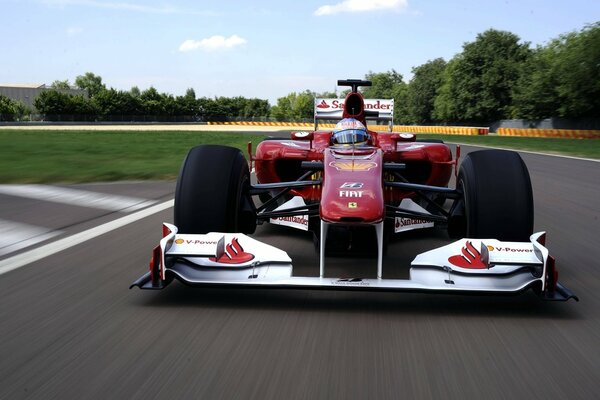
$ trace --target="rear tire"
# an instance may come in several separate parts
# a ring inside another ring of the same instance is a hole
[[[201,234],[212,232],[232,232],[253,233],[256,227],[255,211],[248,193],[248,189],[250,185],[250,177],[247,163],[240,150],[231,147],[215,145],[201,145],[191,149],[183,163],[178,179],[175,196],[174,217],[174,222],[180,233]]]
[[[533,197],[529,173],[525,164],[517,152],[498,150],[484,150],[469,153],[461,164],[457,184],[458,189],[463,192],[465,224],[464,222],[465,236],[471,238],[493,238],[503,241],[528,241],[533,231],[534,214]]]

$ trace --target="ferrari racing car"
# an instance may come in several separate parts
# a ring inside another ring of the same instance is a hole
[[[254,156],[249,143],[249,162],[237,148],[214,145],[200,145],[190,150],[181,168],[175,193],[174,224],[163,224],[163,239],[153,250],[148,272],[131,285],[144,289],[162,289],[174,279],[193,285],[232,285],[240,287],[327,288],[437,292],[510,294],[532,289],[545,300],[566,300],[577,297],[558,282],[554,259],[545,247],[545,233],[533,233],[533,194],[527,166],[516,152],[501,150],[482,150],[469,153],[459,165],[460,146],[454,156],[449,146],[438,140],[419,140],[415,134],[367,129],[367,119],[393,126],[393,100],[365,99],[357,88],[372,84],[362,80],[339,80],[338,85],[351,87],[345,99],[315,99],[315,130],[308,132],[293,132],[287,138],[269,138],[258,144]],[[384,277],[384,255],[388,237],[405,231],[435,227],[447,229],[449,236],[458,240],[447,245],[416,255],[410,266],[409,279],[388,279]],[[257,225],[269,223],[312,232],[316,240],[319,259],[319,277],[295,276],[292,261],[286,252],[251,237]],[[328,248],[342,243],[343,248],[351,248],[353,239],[366,233],[373,237],[376,278],[335,278],[326,275]],[[338,121],[333,129],[319,129],[319,122],[325,119]],[[454,188],[448,187],[454,173],[456,183]]]

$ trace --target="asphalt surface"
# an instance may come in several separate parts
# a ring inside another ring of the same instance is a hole
[[[399,399],[600,399],[600,254],[599,237],[600,163],[528,154],[523,155],[532,176],[536,205],[535,228],[548,230],[547,246],[557,259],[561,282],[579,295],[581,302],[556,303],[542,302],[533,293],[509,297],[315,291],[197,289],[174,283],[160,292],[127,290],[129,284],[146,271],[151,248],[159,241],[162,221],[172,221],[172,209],[159,213],[0,276],[0,399]],[[122,216],[122,214],[0,195],[0,218],[35,223],[63,232],[50,241]],[[310,236],[281,227],[260,227],[257,238],[287,250],[298,273],[317,274],[318,259]],[[449,241],[443,232],[422,232],[405,234],[391,244],[384,266],[384,274],[403,275],[414,254]],[[82,188],[163,201],[172,198],[173,182],[88,185]],[[331,274],[375,268],[375,260],[356,258],[330,261]]]

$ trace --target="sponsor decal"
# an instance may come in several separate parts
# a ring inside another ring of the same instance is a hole
[[[324,104],[327,106],[325,107],[318,107],[321,108],[328,108],[339,109],[343,109],[344,104],[344,100],[342,99],[329,99],[329,101],[326,100],[326,99],[322,99],[324,100],[319,104]]]
[[[175,240],[175,244],[182,245],[180,244],[193,245],[216,245],[217,241],[197,240],[186,239],[186,240],[180,238]]]
[[[377,162],[365,161],[332,161],[329,165],[335,168],[339,171],[368,171],[378,166]]]
[[[386,110],[394,109],[393,108],[393,103],[384,103],[380,100],[376,100],[374,101],[365,101],[365,109]]]
[[[369,282],[365,282],[362,278],[343,278],[331,281],[332,286],[333,285],[344,286],[370,286]]]
[[[245,252],[243,248],[239,243],[238,238],[233,238],[230,243],[226,245],[222,254],[217,257],[210,257],[210,261],[226,264],[240,264],[245,263],[254,259],[254,255],[250,253]]]
[[[293,228],[307,231],[309,224],[309,219],[307,215],[298,215],[294,216],[282,216],[274,218],[270,218],[269,222],[273,224],[287,226]],[[274,210],[275,212],[280,211],[284,212],[287,209],[297,207],[302,207],[306,205],[302,197],[296,196],[291,199],[285,203],[281,205]]]
[[[409,226],[426,224],[430,224],[433,222],[426,220],[422,219],[404,218],[396,218],[396,223],[395,225],[396,229]]]
[[[348,204],[348,208],[353,209],[357,208],[358,207],[358,203],[354,202],[349,202]]]
[[[364,99],[365,110],[380,110],[386,114],[390,114],[394,108],[394,102],[391,98],[390,100],[384,99]],[[343,110],[344,106],[345,99],[315,99],[316,104],[316,108],[320,110],[320,111],[328,109],[339,110]]]
[[[364,125],[359,121],[354,119],[344,119],[337,124],[334,131],[350,130],[355,129],[364,129]]]
[[[472,242],[468,241],[464,247],[463,247],[460,255],[455,255],[448,258],[448,261],[452,264],[459,267],[471,269],[485,269],[489,266],[482,260],[481,253],[473,246]]]
[[[339,187],[342,189],[359,189],[363,187],[363,183],[361,182],[346,182]]]
[[[422,218],[416,217],[412,218],[408,217],[395,217],[394,232],[396,233],[403,232],[411,230],[429,228],[434,227],[435,223]],[[410,199],[404,198],[400,203],[399,207],[406,210],[411,211],[417,212],[423,214],[429,214],[429,212],[420,206]]]
[[[295,224],[299,224],[308,227],[308,218],[305,216],[287,216],[285,217],[276,217],[271,219],[274,221],[278,221],[291,223]]]
[[[339,197],[344,198],[361,198],[363,193],[362,191],[348,190],[340,190],[339,193]]]
[[[330,107],[324,99],[317,105],[318,108],[325,109],[330,108]]]
[[[489,245],[487,247],[489,251],[509,252],[516,253],[532,253],[534,249],[530,248],[521,248],[501,247],[496,247]]]
[[[294,133],[295,137],[300,138],[307,137],[309,134],[309,132],[301,131]]]

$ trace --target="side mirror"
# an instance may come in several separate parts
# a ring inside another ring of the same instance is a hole
[[[394,133],[391,135],[391,139],[395,142],[412,142],[416,141],[416,135],[415,135],[411,133]]]
[[[293,140],[297,140],[312,141],[314,138],[314,133],[312,132],[300,131],[298,132],[291,132],[291,139]]]

